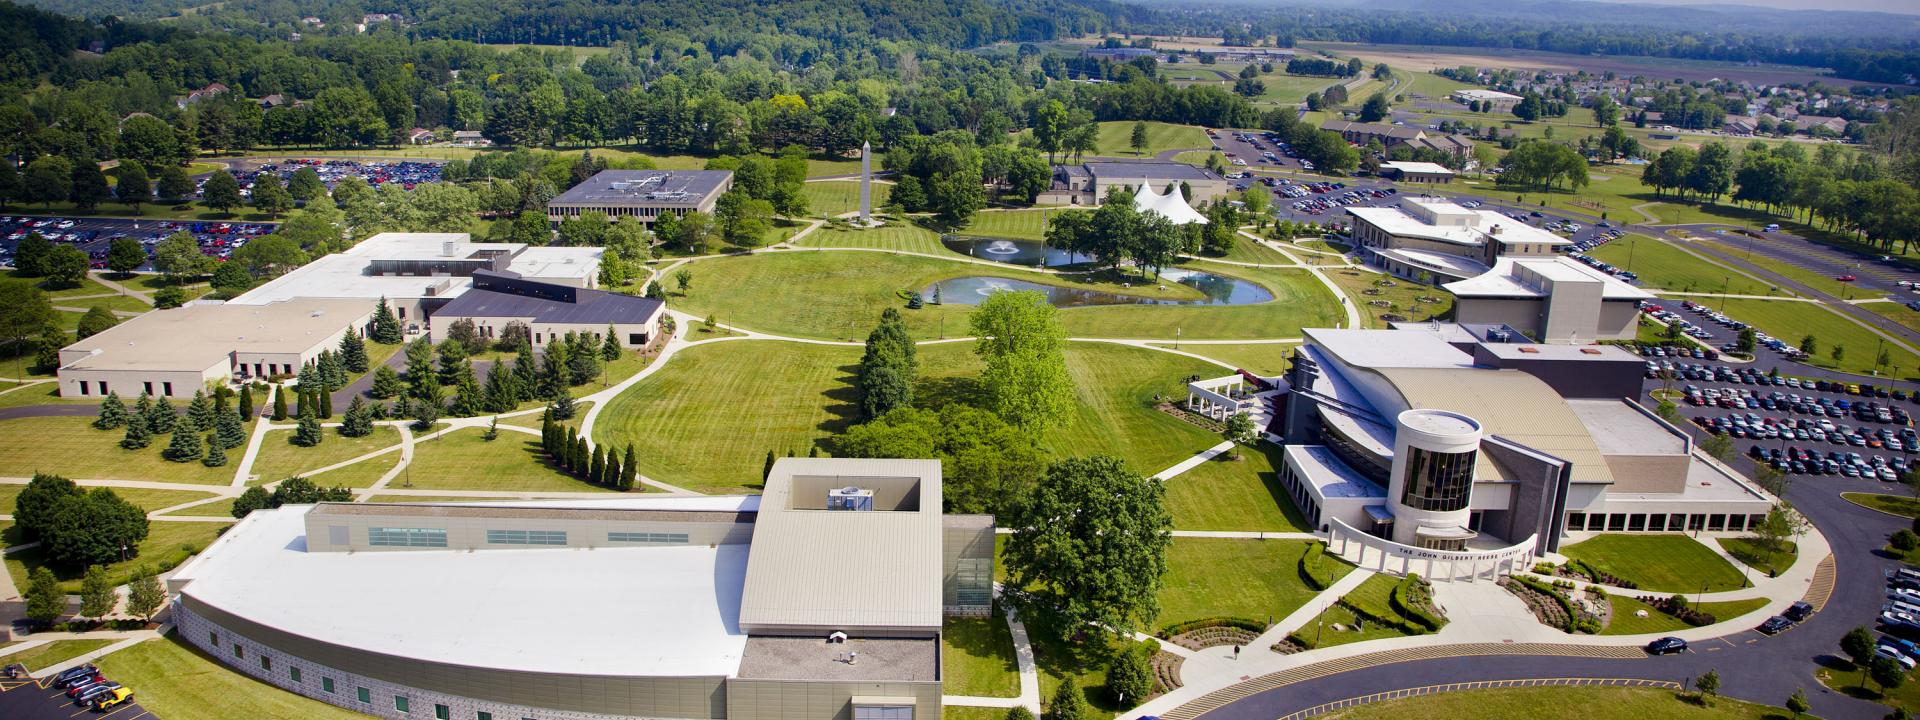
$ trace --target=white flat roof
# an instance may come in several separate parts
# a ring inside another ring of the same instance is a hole
[[[1384,498],[1386,490],[1352,470],[1329,449],[1318,445],[1288,445],[1283,450],[1286,456],[1301,471],[1304,478],[1323,499],[1351,499]]]
[[[1402,367],[1443,368],[1473,368],[1473,357],[1453,347],[1438,334],[1424,329],[1393,330],[1308,328],[1303,330],[1312,347],[1329,353],[1348,366],[1363,369]]]
[[[350,253],[329,254],[228,301],[233,304],[255,305],[301,298],[414,299],[425,297],[454,297],[468,290],[472,281],[466,277],[378,276],[364,274],[373,258]],[[428,288],[449,281],[444,291],[429,293]]]
[[[1472,277],[1486,272],[1489,268],[1484,264],[1465,256],[1410,248],[1376,249],[1378,254],[1412,265],[1423,265],[1463,277]]]
[[[738,628],[738,613],[749,549],[747,545],[498,550],[494,551],[305,552],[304,515],[313,506],[291,506],[253,512],[172,579],[189,581],[182,593],[209,605],[285,632],[356,649],[422,660],[493,669],[592,675],[706,677],[736,675],[748,637]]]
[[[1399,161],[1380,162],[1380,166],[1404,172],[1453,175],[1453,171],[1440,164],[1429,162]]]
[[[107,330],[64,347],[62,353],[88,352],[87,356],[65,364],[66,368],[96,370],[201,370],[230,362],[231,353],[302,353],[323,342],[329,343],[343,330],[369,317],[375,305],[365,300],[300,300],[260,305],[237,305],[229,303],[195,303],[173,309],[155,310],[124,321]]]
[[[1679,455],[1687,452],[1688,445],[1686,441],[1655,419],[1633,408],[1624,400],[1566,399],[1567,404],[1592,436],[1597,447],[1605,455]]]
[[[1520,100],[1524,98],[1508,93],[1492,90],[1468,88],[1454,91],[1455,95],[1485,100]]]
[[[594,273],[605,250],[595,247],[533,247],[512,243],[472,243],[467,233],[381,233],[369,238],[340,253],[326,255],[255,288],[228,302],[247,305],[255,305],[296,298],[413,299],[427,297],[454,298],[471,288],[470,276],[402,276],[366,274],[371,263],[381,260],[423,261],[468,257],[481,250],[516,252],[509,264],[509,270],[534,279],[579,279]]]
[[[514,256],[508,267],[510,271],[529,278],[566,278],[581,279],[597,273],[599,263],[604,255],[604,249],[597,247],[527,247]]]
[[[477,498],[470,501],[447,502],[422,500],[422,502],[439,505],[473,505],[524,508],[705,511],[718,512],[756,512],[759,506],[760,495],[716,495],[714,496],[614,497],[606,498],[493,499]]]
[[[1544,290],[1521,278],[1519,270],[1523,268],[1540,276],[1558,281],[1597,282],[1601,284],[1603,300],[1648,300],[1656,296],[1595,269],[1565,257],[1535,257],[1515,258],[1500,258],[1491,270],[1478,276],[1441,285],[1458,297],[1500,297],[1539,298],[1547,296]]]

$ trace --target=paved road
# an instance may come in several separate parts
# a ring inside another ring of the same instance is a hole
[[[1753,241],[1751,250],[1756,254],[1783,253],[1773,259],[1800,264],[1812,270],[1833,276],[1850,273],[1865,279],[1862,286],[1875,291],[1891,287],[1897,302],[1904,302],[1916,296],[1895,284],[1901,277],[1920,282],[1920,272],[1863,262],[1860,266],[1830,266],[1832,254],[1840,252],[1811,243],[1783,247],[1776,238],[1769,241]],[[1822,301],[1832,308],[1913,345],[1920,346],[1920,332],[1885,316],[1846,302],[1847,298],[1842,298],[1796,281],[1749,262],[1744,253],[1730,253],[1699,243],[1676,240],[1690,249],[1712,257],[1722,263],[1748,272],[1802,296]],[[1746,236],[1728,235],[1719,239],[1745,250]],[[1689,225],[1678,227],[1700,235],[1715,225]],[[1820,253],[1819,257],[1802,257],[1787,253],[1792,246],[1809,253]],[[1665,228],[1645,228],[1657,234]],[[1864,274],[1870,267],[1875,274]]]

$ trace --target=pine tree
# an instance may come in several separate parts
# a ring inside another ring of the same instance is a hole
[[[577,475],[584,474],[588,467],[588,457],[585,440],[580,436],[577,428],[569,428],[568,455],[568,468]]]
[[[592,449],[586,479],[589,483],[597,485],[605,484],[606,454],[604,445],[595,445]]]
[[[215,423],[213,445],[222,449],[228,449],[238,447],[245,444],[247,440],[247,433],[244,423],[237,412],[233,411],[218,413]]]
[[[499,435],[498,422],[498,416],[491,418],[488,426],[482,436],[484,441],[491,442],[498,439]]]
[[[320,417],[330,419],[333,415],[331,393],[323,389],[317,389],[313,392],[318,402]]]
[[[541,432],[542,430],[542,451],[551,454],[553,450],[555,442],[555,426],[550,410],[543,410]]]
[[[188,406],[186,417],[186,425],[196,432],[205,432],[212,429],[215,419],[213,407],[211,400],[202,390],[197,389]]]
[[[515,386],[520,401],[547,397],[539,391],[541,376],[539,363],[530,344],[523,343],[517,348],[513,368],[513,374],[516,381]]]
[[[397,344],[403,341],[404,337],[403,329],[384,295],[379,301],[373,319],[371,337],[375,342],[386,344]]]
[[[149,428],[151,428],[151,417],[153,410],[152,396],[144,391],[137,399],[130,412],[130,416],[139,416],[147,419]]]
[[[207,451],[202,460],[202,464],[207,467],[220,467],[226,465],[228,461],[226,454],[219,441],[215,436],[209,436],[207,440]]]
[[[27,616],[31,620],[43,626],[51,624],[66,612],[67,600],[65,592],[60,588],[59,581],[49,568],[43,565],[34,568],[30,575],[30,583],[25,595]]]
[[[515,381],[506,361],[502,360],[492,364],[488,371],[481,405],[487,412],[500,413],[512,411],[519,403],[513,386]]]
[[[251,384],[243,384],[239,392],[238,403],[239,418],[244,422],[250,422],[254,416],[255,410],[251,387]]]
[[[763,469],[763,481],[770,478],[772,470],[776,462],[776,456],[774,451],[769,449],[766,454]]]
[[[453,402],[449,413],[456,417],[469,417],[481,414],[485,404],[485,399],[480,388],[474,379],[472,373],[468,371],[455,386]]]
[[[567,393],[570,387],[568,382],[569,348],[565,341],[557,338],[548,344],[544,354],[541,377],[541,394],[552,401]]]
[[[317,370],[326,391],[333,391],[346,386],[349,380],[347,371],[337,354],[330,350],[323,350],[316,360]]]
[[[439,380],[433,368],[434,353],[432,347],[426,338],[422,337],[409,344],[406,349],[406,371],[405,376],[409,396],[415,399],[427,399],[430,395],[430,388],[438,388]]]
[[[1060,684],[1043,714],[1044,720],[1084,720],[1089,714],[1088,704],[1082,692],[1075,681],[1069,677]]]
[[[591,342],[585,342],[588,338],[568,341],[570,352],[568,360],[568,376],[571,385],[580,385],[590,382],[600,374],[600,356],[592,347]]]
[[[617,451],[609,451],[607,455],[606,466],[602,484],[611,488],[618,488],[623,473]]]
[[[128,412],[125,405],[117,394],[110,392],[101,402],[97,417],[92,424],[94,428],[102,430],[116,429],[125,426],[128,420]]]
[[[404,384],[399,374],[390,366],[383,364],[374,370],[374,378],[368,393],[372,397],[378,399],[389,399],[399,395],[404,391]]]
[[[444,409],[441,399],[438,395],[438,386],[434,386],[435,397],[415,403],[413,409],[414,427],[418,430],[426,430],[431,428],[441,416]]]
[[[293,444],[304,447],[315,447],[323,442],[324,436],[317,414],[312,405],[303,402],[301,411],[299,415],[295,432],[291,440]]]
[[[150,445],[152,435],[149,422],[144,414],[134,413],[129,416],[126,425],[126,430],[120,445],[124,449],[133,450],[144,449]]]
[[[81,600],[78,616],[87,618],[102,619],[111,614],[117,602],[118,597],[104,567],[100,565],[90,565],[83,575],[80,594]]]
[[[161,395],[153,405],[148,415],[149,429],[155,433],[169,433],[173,431],[178,421],[177,413],[167,397]]]
[[[311,397],[311,392],[304,386],[298,386],[296,390],[294,410],[294,416],[297,418],[310,412],[318,412]]]
[[[620,480],[620,489],[628,491],[634,490],[637,479],[637,461],[634,446],[630,445],[626,447],[622,468],[622,474]]]
[[[286,396],[286,389],[284,385],[275,385],[274,393],[273,408],[271,420],[276,421],[284,421],[288,416],[288,410]]]
[[[173,433],[168,447],[161,453],[166,460],[183,463],[199,459],[204,455],[204,448],[198,432],[182,423]]]
[[[620,359],[622,351],[614,326],[609,323],[601,350],[601,359],[605,362],[611,363]]]
[[[345,370],[351,373],[357,374],[366,372],[370,366],[370,361],[366,350],[365,343],[358,333],[351,330],[343,334],[337,353]]]
[[[343,437],[364,437],[372,434],[374,427],[370,409],[367,404],[360,396],[356,395],[352,399],[346,409],[339,432]]]
[[[559,420],[567,420],[573,418],[576,412],[574,400],[570,393],[563,393],[552,402],[549,407],[554,417]]]

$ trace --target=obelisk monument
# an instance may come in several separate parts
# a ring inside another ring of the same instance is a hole
[[[859,193],[859,214],[860,224],[864,226],[872,224],[871,211],[871,188],[872,178],[870,157],[871,153],[870,142],[863,142],[861,154],[861,171]]]

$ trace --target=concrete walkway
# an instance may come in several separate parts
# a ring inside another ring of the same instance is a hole
[[[1020,695],[1011,698],[956,695],[943,695],[942,702],[946,705],[999,708],[1025,707],[1037,716],[1041,713],[1040,685],[1035,657],[1029,635],[1016,610],[1010,605],[1002,604],[1015,653],[1018,674]],[[999,597],[1000,585],[995,583],[995,596]]]

